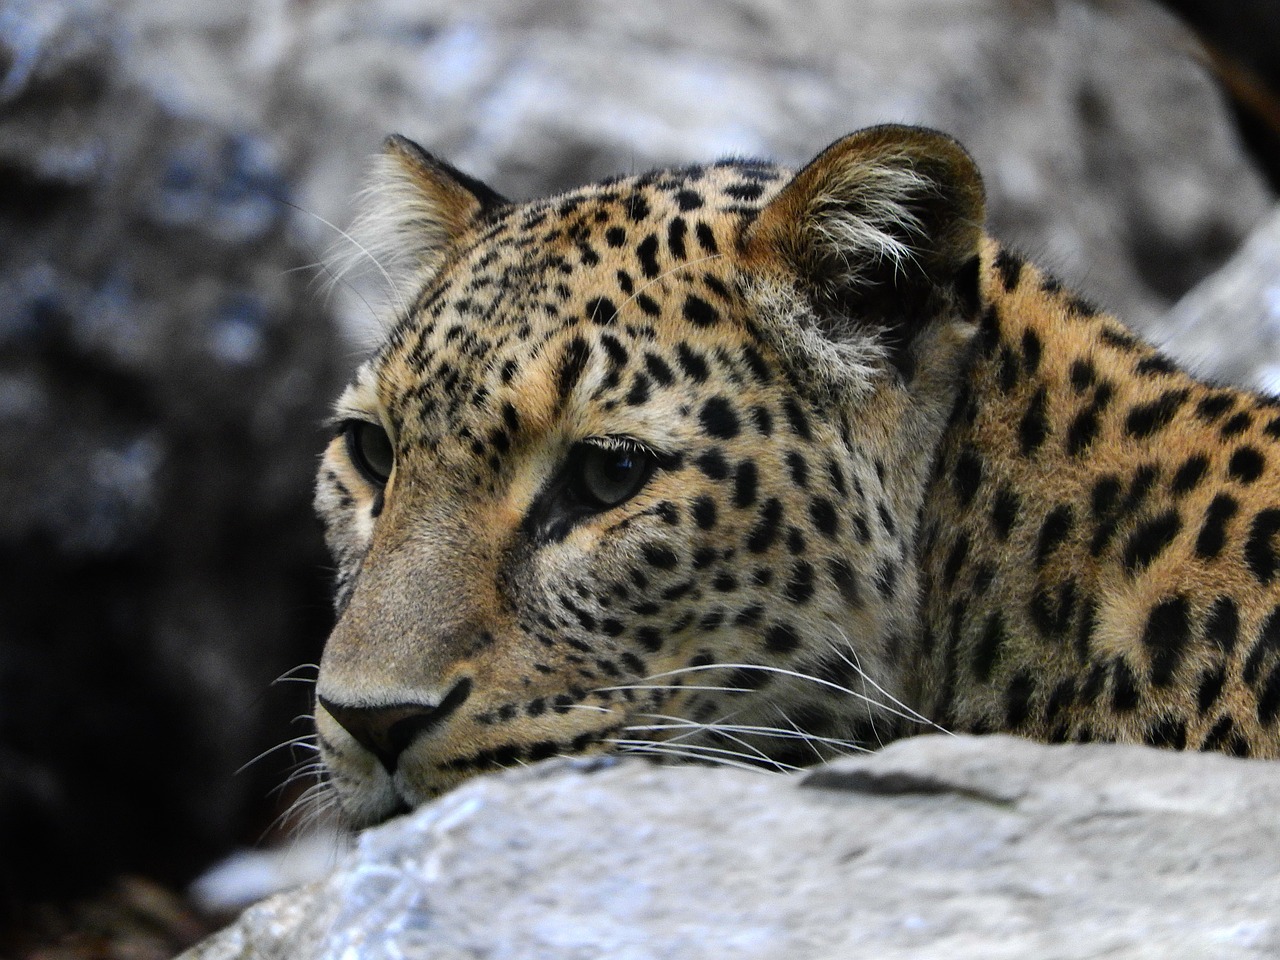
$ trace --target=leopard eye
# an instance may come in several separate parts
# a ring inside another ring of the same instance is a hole
[[[346,423],[343,429],[348,455],[360,474],[371,484],[378,487],[384,487],[395,464],[394,451],[389,437],[381,426],[364,420],[351,420]]]
[[[587,503],[597,509],[607,509],[618,505],[634,496],[646,483],[653,471],[655,459],[646,451],[637,447],[612,445],[607,447],[586,444],[581,447],[575,466],[574,485],[579,496]]]

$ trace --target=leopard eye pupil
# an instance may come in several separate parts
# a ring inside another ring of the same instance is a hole
[[[641,454],[629,451],[588,448],[584,453],[580,468],[580,485],[582,493],[597,506],[606,508],[618,505],[636,494],[647,480],[651,469],[648,459]]]
[[[351,421],[345,429],[346,441],[351,460],[363,476],[376,486],[385,486],[394,466],[394,451],[386,431],[378,425],[365,421]]]

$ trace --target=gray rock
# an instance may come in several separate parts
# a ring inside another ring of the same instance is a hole
[[[280,781],[283,763],[232,776],[252,756],[281,739],[308,701],[268,692],[273,678],[316,654],[328,619],[323,549],[308,503],[322,411],[337,383],[343,352],[331,314],[315,307],[306,276],[289,272],[310,257],[288,234],[288,172],[263,136],[248,127],[215,125],[138,86],[127,73],[127,35],[120,25],[84,4],[5,0],[0,7],[0,179],[0,405],[0,771],[0,901],[87,886],[125,868],[177,881],[265,824],[261,798]]]
[[[362,834],[355,850],[326,881],[267,900],[245,912],[238,922],[184,955],[189,960],[362,957],[485,958],[878,958],[1237,958],[1274,956],[1280,949],[1280,886],[1275,883],[1280,831],[1272,812],[1280,765],[1115,746],[1042,746],[1012,739],[929,736],[902,741],[871,757],[851,758],[802,776],[763,776],[723,769],[655,767],[635,760],[604,764],[557,762],[472,782],[426,808]]]
[[[1205,375],[1280,394],[1280,208],[1275,209],[1224,267],[1202,282],[1146,332],[1172,354]]]
[[[931,124],[956,135],[973,151],[987,175],[995,231],[1140,328],[1224,261],[1269,207],[1273,198],[1241,147],[1222,94],[1194,54],[1195,42],[1176,20],[1148,0],[812,0],[798,16],[794,4],[773,0],[740,3],[664,0],[639,6],[536,0],[268,4],[234,0],[212,4],[117,0],[136,37],[130,59],[138,79],[166,97],[268,132],[279,154],[295,160],[301,206],[338,224],[350,218],[346,203],[362,163],[388,130],[402,132],[513,197],[539,194],[610,174],[731,154],[759,155],[799,165],[840,134],[886,120]],[[335,235],[303,214],[297,225],[326,246]],[[358,299],[348,309],[357,326],[368,314]]]

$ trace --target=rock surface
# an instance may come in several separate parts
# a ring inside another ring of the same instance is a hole
[[[271,960],[288,957],[543,958],[894,958],[1239,958],[1275,956],[1280,949],[1280,886],[1274,882],[1280,842],[1272,801],[1280,787],[1280,766],[1216,756],[1170,754],[1137,747],[1036,745],[1010,739],[928,736],[900,742],[871,757],[849,759],[801,776],[763,776],[739,771],[656,767],[635,760],[599,765],[559,762],[475,781],[414,814],[366,832],[349,858],[325,881],[248,909],[237,923],[184,955],[187,960]]]
[[[1244,384],[1280,395],[1280,209],[1275,209],[1226,265],[1201,283],[1147,330],[1148,335],[1195,369],[1222,380]]]

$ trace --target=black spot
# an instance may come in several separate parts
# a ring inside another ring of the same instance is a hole
[[[690,294],[685,299],[683,306],[683,315],[686,320],[698,327],[706,327],[716,324],[720,319],[718,311],[706,301],[696,295]]]
[[[1007,292],[1013,291],[1018,285],[1024,265],[1024,261],[1016,255],[1002,249],[997,254],[995,261],[995,266],[999,274],[1003,288]]]
[[[715,501],[709,496],[700,496],[693,502],[692,511],[696,524],[702,529],[710,529],[715,526],[717,518],[717,511]]]
[[[1226,541],[1226,524],[1239,511],[1239,503],[1229,494],[1218,494],[1208,506],[1203,524],[1197,538],[1195,550],[1197,555],[1203,559],[1213,559],[1219,555]]]
[[[1211,423],[1220,417],[1236,403],[1233,395],[1226,393],[1218,393],[1203,397],[1196,405],[1196,415],[1207,423]]]
[[[1199,749],[1206,752],[1222,750],[1233,731],[1234,723],[1233,718],[1229,716],[1223,716],[1210,731]]]
[[[1019,496],[1009,488],[1004,488],[999,491],[994,499],[992,510],[992,519],[997,536],[1002,542],[1007,540],[1017,520],[1021,505]]]
[[[829,539],[835,539],[838,533],[839,527],[838,515],[832,503],[826,498],[817,497],[810,501],[809,510],[814,527],[822,534]]]
[[[738,579],[726,571],[720,571],[713,577],[712,586],[716,591],[726,593],[736,591],[739,586]]]
[[[1214,643],[1227,656],[1235,649],[1239,632],[1239,616],[1236,603],[1231,597],[1224,595],[1218,597],[1211,607],[1206,617],[1205,628],[1205,639]]]
[[[642,554],[645,560],[649,565],[659,569],[668,570],[673,569],[678,566],[679,560],[675,552],[664,546],[646,544],[642,549]]]
[[[1136,708],[1140,700],[1136,677],[1126,661],[1120,657],[1116,657],[1112,663],[1112,707],[1115,712],[1127,712]]]
[[[600,297],[588,301],[585,306],[585,314],[588,321],[598,325],[605,326],[613,324],[617,318],[617,309],[613,302],[606,298]]]
[[[783,511],[781,502],[776,498],[770,498],[759,512],[757,521],[748,537],[747,546],[752,553],[761,553],[767,550],[776,541],[779,534]]]
[[[1136,574],[1153,562],[1169,545],[1181,529],[1182,521],[1176,510],[1169,510],[1145,521],[1137,526],[1127,541],[1124,553],[1124,564],[1130,574]]]
[[[1266,462],[1264,456],[1255,447],[1245,446],[1236,450],[1231,457],[1228,464],[1228,474],[1234,479],[1244,484],[1253,483],[1262,474]]]
[[[1041,527],[1036,551],[1035,564],[1037,568],[1043,567],[1051,555],[1069,535],[1073,522],[1073,510],[1069,504],[1060,504],[1047,515]]]
[[[828,563],[832,580],[845,603],[852,608],[858,608],[862,605],[861,594],[856,574],[849,563],[842,558],[835,558]]]
[[[1229,439],[1247,431],[1252,424],[1252,418],[1250,414],[1244,412],[1240,412],[1231,417],[1224,423],[1220,429],[1220,435],[1225,439]]]
[[[636,640],[645,651],[652,653],[657,652],[662,648],[663,638],[661,633],[656,627],[648,626],[642,626],[635,631],[635,636]]]
[[[677,217],[670,222],[668,229],[668,247],[674,259],[681,260],[686,259],[685,239],[687,231],[687,224],[683,218]]]
[[[699,244],[706,253],[714,255],[719,252],[718,247],[713,230],[705,223],[699,222],[695,229],[695,233],[698,240]]]
[[[681,342],[676,349],[676,359],[683,372],[692,380],[697,383],[703,383],[708,379],[709,373],[707,363],[703,357],[688,347],[685,343]]]
[[[1280,711],[1280,664],[1276,664],[1263,684],[1257,701],[1257,714],[1259,722],[1264,726],[1270,726],[1276,719],[1277,715]]]
[[[983,683],[988,681],[995,666],[1002,654],[1007,640],[1006,629],[1002,612],[997,610],[988,616],[981,635],[974,648],[971,668],[976,679]]]
[[[1016,386],[1019,374],[1019,366],[1017,358],[1011,347],[1005,345],[1001,347],[998,374],[998,385],[1001,391],[1006,394],[1010,393]]]
[[[650,207],[643,195],[636,193],[627,197],[624,201],[624,208],[628,217],[634,222],[638,222],[646,218],[650,212]]]
[[[769,652],[777,654],[787,654],[796,650],[800,645],[800,639],[795,629],[790,623],[778,622],[771,625],[764,634],[765,647]]]
[[[763,187],[760,183],[746,182],[742,182],[727,186],[724,192],[729,196],[737,200],[748,201],[756,199],[763,193]]]
[[[1080,689],[1079,697],[1082,704],[1089,706],[1095,703],[1101,694],[1104,687],[1107,673],[1107,667],[1105,663],[1096,663],[1090,671]]]
[[[565,403],[581,377],[590,355],[590,346],[583,338],[574,336],[566,345],[561,363],[557,371],[557,395],[561,406]]]
[[[638,244],[636,251],[644,276],[650,279],[656,278],[660,273],[660,269],[657,259],[657,254],[659,245],[658,238],[653,234],[649,234]]]
[[[964,564],[970,546],[968,536],[963,531],[958,534],[944,565],[943,576],[943,583],[944,589],[951,590]]]
[[[1135,372],[1141,376],[1154,376],[1174,373],[1178,371],[1177,365],[1170,358],[1158,353],[1154,353],[1141,359],[1134,367]]]
[[[625,398],[625,402],[630,406],[641,406],[648,402],[650,395],[650,381],[647,375],[638,372],[633,379],[632,386]]]
[[[1073,389],[1078,393],[1082,393],[1090,387],[1097,379],[1096,369],[1092,361],[1085,359],[1076,359],[1071,363],[1069,375]]]
[[[1135,406],[1130,412],[1126,420],[1126,432],[1131,436],[1137,438],[1146,438],[1163,429],[1170,423],[1177,412],[1189,397],[1190,393],[1186,388],[1166,392],[1153,401]]]
[[[601,622],[601,630],[606,636],[615,637],[621,635],[624,631],[624,625],[616,619],[612,618],[607,618]]]
[[[608,246],[615,248],[620,248],[626,243],[626,231],[620,227],[614,226],[605,231],[605,239]]]
[[[1069,578],[1059,585],[1056,598],[1049,584],[1040,584],[1034,590],[1028,604],[1028,610],[1032,621],[1043,638],[1052,640],[1065,636],[1070,626],[1077,602],[1077,586],[1074,578]]]
[[[1006,694],[1006,723],[1009,729],[1015,729],[1023,725],[1029,716],[1031,698],[1035,691],[1035,682],[1030,672],[1024,670],[1018,672],[1010,681]]]
[[[657,317],[661,315],[661,309],[657,302],[646,294],[639,293],[634,297],[634,301],[642,312],[651,317]]]
[[[1144,742],[1149,746],[1179,750],[1185,749],[1187,737],[1186,722],[1169,717],[1160,720],[1149,726],[1144,735]]]
[[[786,454],[786,461],[793,483],[797,486],[803,488],[807,486],[808,478],[807,462],[801,453],[793,451]]]
[[[1068,677],[1059,683],[1053,690],[1045,707],[1044,716],[1045,723],[1051,723],[1056,720],[1063,711],[1068,709],[1074,704],[1077,692],[1074,678]],[[1065,740],[1065,734],[1059,741]]]
[[[784,413],[793,432],[805,441],[811,441],[812,437],[808,421],[804,413],[794,398],[787,396],[784,401]]]
[[[734,475],[734,506],[740,509],[744,509],[753,505],[756,501],[758,485],[758,475],[757,468],[754,462],[750,460],[743,460],[737,465]]]
[[[767,409],[761,405],[757,405],[752,408],[751,414],[753,422],[761,435],[767,437],[772,435],[773,425],[772,417]]]
[[[784,589],[784,595],[790,602],[798,604],[806,603],[812,596],[814,592],[814,572],[812,567],[808,562],[800,561],[795,564]]]
[[[1022,340],[1023,363],[1025,374],[1029,377],[1033,376],[1038,372],[1042,355],[1042,343],[1038,334],[1033,330],[1029,328],[1023,331]]]
[[[1197,688],[1197,705],[1200,716],[1204,716],[1217,701],[1224,687],[1226,678],[1225,666],[1219,665],[1214,668],[1205,670],[1201,676]]]
[[[1271,439],[1280,439],[1280,417],[1274,417],[1267,423],[1263,429],[1264,434]]]
[[[953,476],[953,481],[956,494],[962,506],[969,506],[981,483],[983,471],[983,461],[979,454],[970,446],[965,446],[958,456]]]
[[[1098,604],[1096,599],[1092,597],[1086,597],[1078,624],[1075,641],[1076,655],[1078,660],[1082,665],[1090,660],[1094,632],[1096,627],[1098,611]]]
[[[1049,431],[1047,412],[1047,389],[1042,386],[1037,391],[1030,402],[1020,424],[1019,432],[1023,456],[1029,456],[1035,453],[1043,443]]]
[[[1191,626],[1189,606],[1185,597],[1179,595],[1160,601],[1149,613],[1142,637],[1142,642],[1148,650],[1151,660],[1151,681],[1157,687],[1169,687],[1172,683],[1178,666],[1191,639]]]
[[[1276,533],[1280,531],[1280,509],[1270,508],[1261,511],[1254,517],[1244,549],[1245,559],[1255,578],[1264,584],[1269,584],[1276,574],[1277,568],[1277,556],[1273,542]]]
[[[662,386],[670,386],[674,381],[674,374],[666,362],[660,357],[652,353],[646,353],[644,358],[646,370],[655,382]]]
[[[1127,352],[1132,352],[1140,349],[1142,345],[1136,337],[1124,330],[1109,326],[1103,326],[1099,332],[1100,339],[1114,348]]]
[[[1255,683],[1262,664],[1270,652],[1280,651],[1280,606],[1272,610],[1260,627],[1259,634],[1245,661],[1242,673],[1243,682],[1251,685]]]
[[[720,450],[713,447],[697,457],[693,462],[708,478],[717,481],[726,479],[729,475],[729,469],[728,464]]]
[[[710,398],[704,403],[700,413],[700,421],[703,429],[708,435],[720,439],[731,439],[740,433],[740,424],[732,404],[723,397],[716,396]]]
[[[687,212],[691,210],[697,209],[703,206],[703,198],[697,193],[688,189],[682,189],[675,194],[675,200],[679,208],[683,212]]]
[[[1090,404],[1078,413],[1073,419],[1067,430],[1066,448],[1069,455],[1074,457],[1083,454],[1096,438],[1100,424],[1099,410],[1096,404]]]
[[[891,600],[895,592],[898,573],[898,568],[892,560],[885,560],[877,568],[874,578],[877,589],[884,600]]]
[[[1179,467],[1171,483],[1171,492],[1176,495],[1183,495],[1195,489],[1204,477],[1209,466],[1209,461],[1206,456],[1197,454],[1190,457]]]

